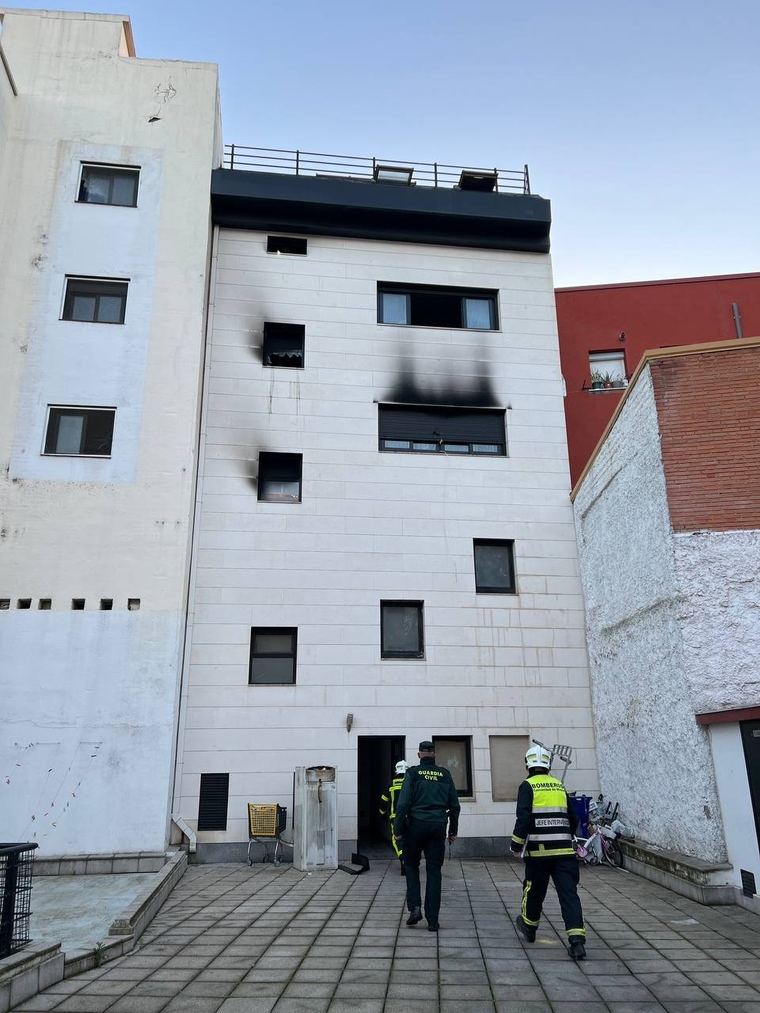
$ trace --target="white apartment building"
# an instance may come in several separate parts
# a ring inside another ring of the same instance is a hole
[[[242,857],[247,839],[246,802],[277,802],[291,809],[295,766],[336,766],[341,853],[382,840],[385,830],[376,805],[399,757],[415,763],[418,741],[434,738],[439,762],[451,767],[462,801],[458,855],[503,853],[530,739],[573,746],[568,788],[595,792],[597,783],[582,600],[572,512],[550,256],[548,201],[526,192],[521,173],[515,193],[485,174],[467,173],[443,185],[437,168],[370,164],[363,178],[347,178],[332,165],[303,174],[304,154],[293,154],[293,174],[271,171],[272,155],[236,151],[249,167],[216,170],[212,184],[214,227],[210,311],[188,634],[180,724],[175,809],[197,831],[199,860]]]
[[[0,79],[0,334],[2,362],[0,408],[0,813],[3,840],[37,840],[41,856],[161,852],[166,844],[186,601],[209,242],[209,186],[212,167],[219,163],[217,73],[214,65],[136,59],[129,20],[117,16],[2,9]]]

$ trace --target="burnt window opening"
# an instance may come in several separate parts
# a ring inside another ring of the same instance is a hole
[[[130,207],[136,207],[139,176],[139,168],[82,163],[81,175],[77,202],[83,203]]]
[[[474,539],[474,561],[476,593],[516,594],[514,558],[514,544],[513,540]]]
[[[108,279],[94,279],[67,277],[62,319],[69,321],[106,323],[124,325],[127,298],[128,282]]]
[[[129,598],[127,604],[128,611],[136,611],[140,610],[141,602],[139,598]]]
[[[100,611],[109,611],[113,609],[113,599],[103,598],[100,601]]]
[[[267,253],[298,255],[307,255],[307,238],[284,236],[267,236]]]
[[[384,452],[437,453],[453,455],[506,456],[505,409],[451,408],[380,404],[378,408],[379,449]]]
[[[49,455],[110,457],[111,453],[116,408],[91,408],[50,406],[43,454]]]
[[[381,601],[381,658],[424,658],[423,601]]]
[[[10,610],[10,599],[6,598],[2,598],[0,601],[0,610]]]
[[[52,600],[49,598],[44,598],[40,599],[39,598],[38,607],[39,610],[51,610],[52,606]]]
[[[21,598],[17,600],[17,609],[31,609],[31,598]]]
[[[85,610],[85,599],[81,598],[73,598],[71,604],[72,610]]]
[[[249,684],[270,685],[296,684],[297,628],[267,627],[267,628],[251,628],[250,660],[249,667]]]
[[[302,454],[260,452],[258,463],[258,500],[268,502],[296,503],[301,501],[302,471]]]
[[[300,324],[265,322],[263,333],[263,362],[264,366],[295,368],[304,368],[305,326]]]
[[[229,792],[229,773],[201,773],[200,778],[199,803],[197,830],[202,831],[220,830],[224,832],[227,828],[227,819]]]
[[[416,286],[387,283],[378,283],[378,322],[388,324],[486,330],[498,329],[497,291],[462,288],[448,288],[437,286]]]

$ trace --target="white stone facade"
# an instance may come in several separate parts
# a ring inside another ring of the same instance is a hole
[[[585,602],[600,780],[603,793],[620,802],[623,817],[641,840],[713,863],[731,861],[734,870],[722,878],[739,887],[741,867],[760,875],[760,865],[739,724],[698,725],[696,714],[757,706],[760,696],[757,677],[760,541],[758,531],[672,532],[660,443],[660,428],[650,369],[646,366],[628,390],[622,409],[579,484],[574,501]]]
[[[196,826],[201,772],[230,773],[227,831],[200,831],[201,844],[246,841],[245,803],[277,801],[290,807],[294,767],[321,763],[338,767],[339,838],[346,844],[357,839],[357,735],[405,735],[407,759],[415,762],[417,742],[432,735],[471,735],[474,797],[462,801],[462,836],[503,838],[511,832],[515,803],[492,801],[488,735],[530,735],[576,748],[569,787],[595,791],[597,784],[581,594],[572,511],[568,498],[568,467],[550,261],[548,256],[367,240],[309,237],[307,256],[267,254],[265,232],[217,229],[212,274],[212,299],[187,663],[184,685],[176,807],[191,826]],[[387,401],[398,379],[413,377],[427,390],[463,389],[488,379],[507,416],[508,456],[484,458],[378,452],[378,402]],[[377,286],[378,281],[498,289],[500,330],[491,331],[384,325],[377,322]],[[248,685],[250,633],[255,626],[298,627],[297,685]],[[424,600],[425,658],[412,660],[380,659],[380,600]],[[473,538],[515,539],[517,595],[475,594]],[[259,451],[303,453],[302,503],[258,503],[255,481]],[[264,321],[306,324],[305,369],[263,367],[259,351]]]
[[[186,597],[208,259],[210,174],[219,157],[217,74],[214,65],[136,59],[128,23],[119,17],[36,11],[5,11],[1,43],[18,92],[11,95],[0,67],[0,302],[3,370],[0,403],[0,574],[0,594],[11,606],[0,612],[2,735],[0,741],[1,803],[4,839],[37,839],[41,854],[161,850],[166,842]],[[108,457],[48,456],[42,453],[49,405],[116,407],[113,447]],[[66,276],[128,279],[125,322],[119,326],[61,320]],[[137,207],[77,203],[81,165],[87,163],[140,167]],[[72,611],[74,598],[86,599],[84,611]],[[127,599],[140,599],[140,610],[127,610]],[[101,611],[100,599],[113,600],[113,610]]]

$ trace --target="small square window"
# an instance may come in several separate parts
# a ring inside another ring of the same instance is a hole
[[[10,610],[10,599],[2,598],[0,601],[0,610]]]
[[[420,658],[424,656],[423,613],[423,601],[381,601],[381,658]]]
[[[295,684],[296,678],[297,628],[252,628],[251,633],[249,676],[249,684]]]
[[[268,366],[294,368],[303,368],[304,362],[305,326],[300,324],[272,323],[268,322],[264,324],[263,341],[263,365]]]
[[[71,604],[72,610],[85,610],[85,599],[76,598],[73,599]]]
[[[307,255],[307,241],[305,238],[284,236],[268,236],[267,241],[267,252],[278,254]]]
[[[113,609],[113,599],[104,598],[100,600],[100,610],[104,611],[108,611]]]
[[[493,593],[516,594],[514,562],[514,542],[510,540],[474,539],[475,580],[477,593]]]
[[[104,165],[83,164],[77,201],[83,203],[133,207],[137,206],[137,195],[139,176],[139,169]]]
[[[269,502],[296,503],[301,501],[302,455],[298,454],[262,452],[259,454],[258,475],[258,500]]]
[[[115,409],[67,407],[58,407],[50,406],[44,449],[45,455],[86,456],[108,457],[111,455],[115,414]]]
[[[127,604],[128,611],[136,611],[140,610],[141,602],[140,598],[129,598]]]
[[[70,321],[115,324],[123,324],[125,319],[128,282],[103,279],[70,278],[66,278],[66,290],[63,309],[62,319]]]
[[[17,609],[31,609],[31,598],[21,598],[17,600]]]
[[[39,599],[38,606],[38,610],[51,610],[52,604],[52,600],[49,598]]]
[[[474,796],[472,775],[471,740],[470,736],[457,736],[443,737],[433,736],[432,740],[435,748],[435,757],[437,765],[444,767],[450,771],[456,789],[459,796],[470,797]]]

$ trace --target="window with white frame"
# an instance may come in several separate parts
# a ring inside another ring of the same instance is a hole
[[[627,383],[625,356],[624,350],[593,352],[589,353],[589,366],[592,388],[607,387],[624,387]]]

